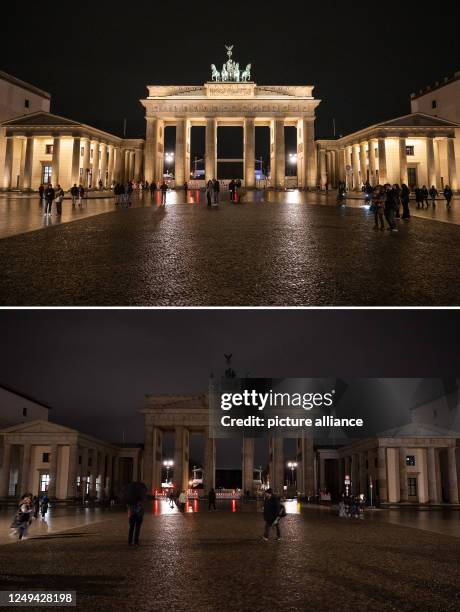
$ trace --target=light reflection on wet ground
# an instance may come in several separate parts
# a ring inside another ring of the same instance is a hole
[[[234,499],[228,499],[224,500],[218,500],[216,504],[216,511],[233,513],[238,512],[247,512],[262,511],[263,501],[260,499],[256,501],[254,500],[247,501]],[[156,499],[152,504],[152,511],[153,515],[176,514],[180,512],[177,506],[164,499]],[[190,513],[214,512],[208,509],[208,502],[204,499],[202,500],[194,499],[188,501],[185,508],[185,512]],[[301,505],[296,499],[283,501],[287,514],[299,514],[301,511]]]

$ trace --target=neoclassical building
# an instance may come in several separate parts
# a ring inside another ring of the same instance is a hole
[[[322,187],[337,187],[339,181],[345,182],[348,189],[360,191],[363,184],[368,181],[372,185],[391,183],[408,184],[409,186],[434,185],[440,189],[449,184],[453,190],[457,190],[460,184],[460,165],[456,160],[456,136],[460,136],[460,125],[450,120],[417,112],[377,124],[335,140],[320,140],[316,141],[318,161],[318,184]]]
[[[74,184],[81,184],[86,188],[97,188],[100,179],[105,187],[109,187],[114,182],[130,180],[141,180],[143,173],[143,139],[131,140],[123,139],[84,124],[46,112],[39,111],[8,120],[1,125],[3,136],[0,140],[0,165],[3,169],[1,188],[6,189],[37,190],[40,184],[50,181],[55,185],[59,182],[66,191]]]

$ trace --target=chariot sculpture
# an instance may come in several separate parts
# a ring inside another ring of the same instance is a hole
[[[232,61],[232,53],[233,45],[229,46],[225,45],[227,51],[228,59],[223,65],[221,71],[218,70],[215,64],[211,64],[211,80],[217,82],[247,82],[251,81],[251,64],[247,64],[245,70],[240,70],[239,63]]]

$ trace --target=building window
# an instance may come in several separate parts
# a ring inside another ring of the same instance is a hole
[[[414,150],[414,146],[412,145],[408,145],[410,146],[406,146],[406,155],[410,156],[414,156],[415,155]]]
[[[52,166],[48,165],[44,165],[43,167],[42,174],[42,183],[46,184],[51,181],[52,173]]]
[[[432,109],[436,109],[437,107],[437,102],[436,100],[432,100]]]
[[[379,153],[378,148],[375,148],[374,153],[375,153],[375,157],[377,158],[379,157]]]
[[[49,487],[50,477],[48,473],[45,473],[40,475],[40,493],[42,493],[47,492]]]
[[[85,151],[84,147],[81,147],[81,152],[80,154],[82,158],[84,155],[84,149]]]
[[[43,453],[42,456],[42,463],[49,463],[49,455],[51,454],[47,453]]]
[[[410,477],[412,478],[408,478],[408,496],[411,497],[416,497],[417,495],[417,478],[415,477]]]
[[[28,109],[29,107],[30,109],[30,103],[29,99],[25,99],[24,103],[24,107]]]
[[[94,151],[92,148],[90,151],[90,157],[91,161],[93,159],[93,155]]]
[[[22,413],[25,418],[27,415],[27,407],[23,407],[23,409]]]
[[[54,145],[50,144],[46,144],[45,147],[45,154],[50,155],[54,154],[53,153]]]
[[[406,466],[410,466],[412,467],[416,465],[416,460],[414,455],[407,455],[406,458]]]

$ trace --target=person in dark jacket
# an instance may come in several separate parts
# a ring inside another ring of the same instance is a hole
[[[385,187],[385,196],[384,213],[390,230],[394,232],[398,231],[396,227],[395,217],[396,201],[395,203],[396,195],[394,190],[388,183]]]
[[[435,207],[436,205],[436,197],[438,196],[438,192],[435,186],[433,185],[432,185],[429,191],[430,199],[431,197],[432,206]]]
[[[449,185],[445,185],[447,186],[444,189],[444,196],[446,200],[446,207],[449,208],[451,207],[451,202],[453,194],[452,190]]]
[[[279,499],[273,492],[271,488],[270,488],[265,491],[263,514],[265,523],[265,526],[263,538],[266,542],[268,540],[270,531],[273,526],[276,528],[277,539],[280,540],[281,536],[279,522],[281,510],[281,504]]]
[[[213,190],[214,200],[214,204],[218,204],[219,202],[220,185],[219,180],[215,179],[213,179]]]
[[[416,187],[415,190],[415,198],[417,206],[417,209],[423,208],[423,196],[422,189],[418,187]]]
[[[75,182],[74,185],[71,187],[70,192],[72,199],[72,206],[75,207],[79,193],[79,190]]]
[[[422,209],[424,206],[425,203],[426,205],[427,210],[429,206],[428,199],[429,193],[427,188],[424,184],[421,189],[422,197]]]
[[[27,493],[21,497],[18,508],[13,518],[11,525],[11,529],[13,530],[12,535],[17,535],[19,540],[26,539],[27,530],[31,521],[32,501],[32,495]]]
[[[38,189],[39,193],[40,203],[43,203],[44,199],[44,196],[45,188],[43,184],[41,184]]]
[[[45,215],[51,215],[52,203],[55,197],[55,191],[52,186],[50,182],[44,192],[45,200]]]
[[[409,187],[405,184],[403,184],[401,188],[401,199],[403,210],[402,219],[406,221],[410,220],[410,210],[409,206],[410,198],[410,192]]]
[[[140,531],[143,520],[144,512],[143,506],[141,501],[128,505],[128,518],[129,524],[128,539],[128,543],[131,547],[131,545],[138,546],[139,542]]]
[[[401,193],[401,188],[398,184],[394,184],[393,187],[394,209],[395,207],[395,218],[400,218]]]
[[[210,511],[212,507],[215,511],[216,509],[216,493],[214,489],[215,488],[211,488],[208,494],[208,510]]]

